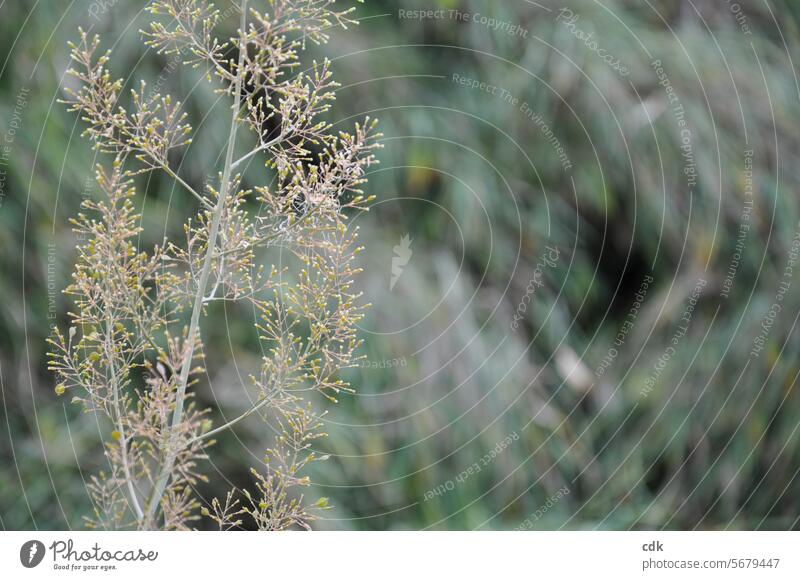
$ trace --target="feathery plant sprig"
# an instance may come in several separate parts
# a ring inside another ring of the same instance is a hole
[[[129,109],[120,104],[122,83],[108,71],[109,53],[98,55],[99,39],[80,31],[80,40],[70,46],[73,66],[68,73],[80,83],[64,100],[88,124],[85,132],[98,150],[114,157],[110,167],[100,164],[95,171],[101,199],[86,201],[73,226],[82,236],[72,282],[65,291],[74,301],[68,333],[55,329],[50,339],[50,368],[58,375],[56,394],[74,393],[73,401],[108,419],[105,455],[109,468],[92,477],[89,488],[94,506],[88,525],[110,529],[187,529],[202,516],[210,517],[224,530],[242,525],[245,517],[260,529],[308,528],[319,510],[328,508],[326,497],[310,503],[300,489],[311,483],[303,471],[310,462],[327,459],[312,449],[321,436],[324,412],[316,409],[309,395],[315,391],[332,401],[350,386],[339,378],[339,370],[358,364],[356,326],[366,306],[353,286],[357,274],[357,230],[348,226],[347,213],[367,209],[371,199],[361,189],[366,169],[376,162],[379,135],[369,117],[351,133],[334,134],[324,116],[336,94],[328,60],[302,71],[300,56],[307,42],[326,43],[329,29],[353,25],[352,9],[334,10],[334,0],[288,0],[240,1],[240,25],[234,37],[222,42],[215,35],[224,15],[205,0],[154,0],[147,8],[156,19],[142,35],[146,44],[161,54],[177,54],[186,66],[203,68],[220,93],[231,100],[231,125],[218,182],[196,190],[171,166],[171,152],[191,144],[192,130],[181,102],[147,89],[144,83],[131,92]],[[256,328],[264,347],[260,374],[251,378],[260,395],[247,411],[217,427],[191,400],[203,365],[203,321],[216,302],[250,302],[261,316]],[[253,414],[262,416],[276,434],[261,466],[252,469],[254,489],[233,491],[203,507],[194,491],[215,436]],[[199,205],[197,215],[186,220],[184,240],[167,240],[146,252],[136,247],[142,217],[133,202],[135,176],[150,171],[166,171]],[[278,178],[273,186],[244,187],[239,167],[261,156]],[[269,247],[280,247],[296,258],[296,267],[259,264],[260,258]],[[251,198],[261,203],[257,216],[247,206]],[[237,159],[242,141],[255,142]],[[238,128],[244,127],[252,137],[241,139]]]

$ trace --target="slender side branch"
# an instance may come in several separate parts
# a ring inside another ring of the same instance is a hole
[[[211,208],[212,204],[208,200],[202,196],[184,180],[175,172],[171,168],[167,163],[159,164],[163,170],[177,181],[189,192],[203,204],[207,208]]]
[[[237,160],[230,166],[232,170],[239,166],[240,164],[258,153],[278,144],[286,136],[282,133],[275,138],[265,143],[263,143],[252,150],[248,153]]]
[[[123,413],[119,393],[120,385],[117,377],[116,368],[112,354],[112,348],[109,338],[112,332],[111,316],[108,313],[106,323],[106,337],[105,344],[106,354],[109,364],[111,377],[111,385],[113,396],[113,403],[116,414],[116,427],[120,435],[119,438],[120,452],[123,468],[126,478],[128,493],[137,519],[141,519],[144,514],[139,502],[133,482],[130,466],[128,459],[128,451],[127,446],[128,442],[125,429]]]
[[[195,436],[191,441],[191,443],[197,442],[209,438],[232,427],[244,419],[256,412],[267,404],[271,402],[270,397],[265,397],[249,409],[234,419],[224,424],[205,433]]]

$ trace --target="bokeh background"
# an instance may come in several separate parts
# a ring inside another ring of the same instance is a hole
[[[370,0],[360,8],[361,25],[335,34],[329,45],[309,52],[331,58],[341,88],[331,118],[347,126],[366,114],[380,118],[385,147],[368,187],[378,198],[372,212],[354,217],[366,247],[361,285],[372,308],[361,325],[367,363],[346,373],[357,393],[330,407],[324,448],[333,458],[316,466],[313,493],[332,498],[319,529],[794,529],[800,520],[798,351],[800,196],[800,88],[795,63],[800,62],[800,4],[792,0],[616,0],[589,1]],[[68,62],[66,44],[80,25],[102,34],[104,47],[115,48],[111,68],[130,85],[143,79],[185,99],[199,136],[181,161],[181,176],[197,185],[214,172],[228,121],[225,106],[200,74],[144,50],[137,32],[146,22],[145,1],[0,0],[0,423],[0,525],[4,529],[79,529],[90,504],[83,480],[102,467],[102,436],[94,419],[56,396],[45,363],[45,339],[52,323],[64,324],[69,307],[63,296],[77,243],[67,221],[91,194],[93,153],[75,116],[58,103]],[[247,405],[247,375],[259,367],[251,311],[221,308],[210,312],[206,376],[197,388],[201,402],[230,416]],[[203,497],[221,496],[229,483],[243,486],[271,436],[257,419],[242,423],[215,446]],[[194,205],[169,179],[155,174],[140,179],[138,203],[146,204],[144,245],[178,229]],[[269,177],[255,166],[246,178],[260,184]],[[414,10],[441,10],[420,19]]]

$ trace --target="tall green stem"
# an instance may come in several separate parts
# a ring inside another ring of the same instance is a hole
[[[172,418],[165,457],[148,503],[146,516],[139,525],[145,529],[153,527],[155,517],[171,475],[178,450],[177,445],[178,428],[182,420],[187,386],[193,361],[195,346],[199,337],[199,323],[202,312],[204,299],[212,267],[220,223],[229,188],[238,123],[238,118],[241,102],[241,91],[243,72],[244,55],[246,48],[246,26],[247,0],[243,0],[241,8],[240,49],[235,81],[233,90],[234,96],[234,104],[220,191],[213,215],[202,268],[199,279],[189,326],[187,351],[181,367],[174,411]]]

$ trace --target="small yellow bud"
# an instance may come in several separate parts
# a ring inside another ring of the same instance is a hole
[[[328,506],[328,498],[324,497],[322,497],[317,500],[316,505],[316,506],[320,508],[324,508]]]
[[[201,515],[205,516],[209,516],[210,514],[209,510],[207,508],[203,507],[201,510]]]
[[[260,502],[259,504],[259,508],[263,510],[267,509],[268,505],[266,502]]]
[[[64,394],[66,390],[66,386],[62,383],[56,386],[54,390],[55,390],[56,395],[60,396]]]
[[[121,433],[119,431],[115,430],[111,432],[111,438],[115,441],[119,441],[121,437]]]

